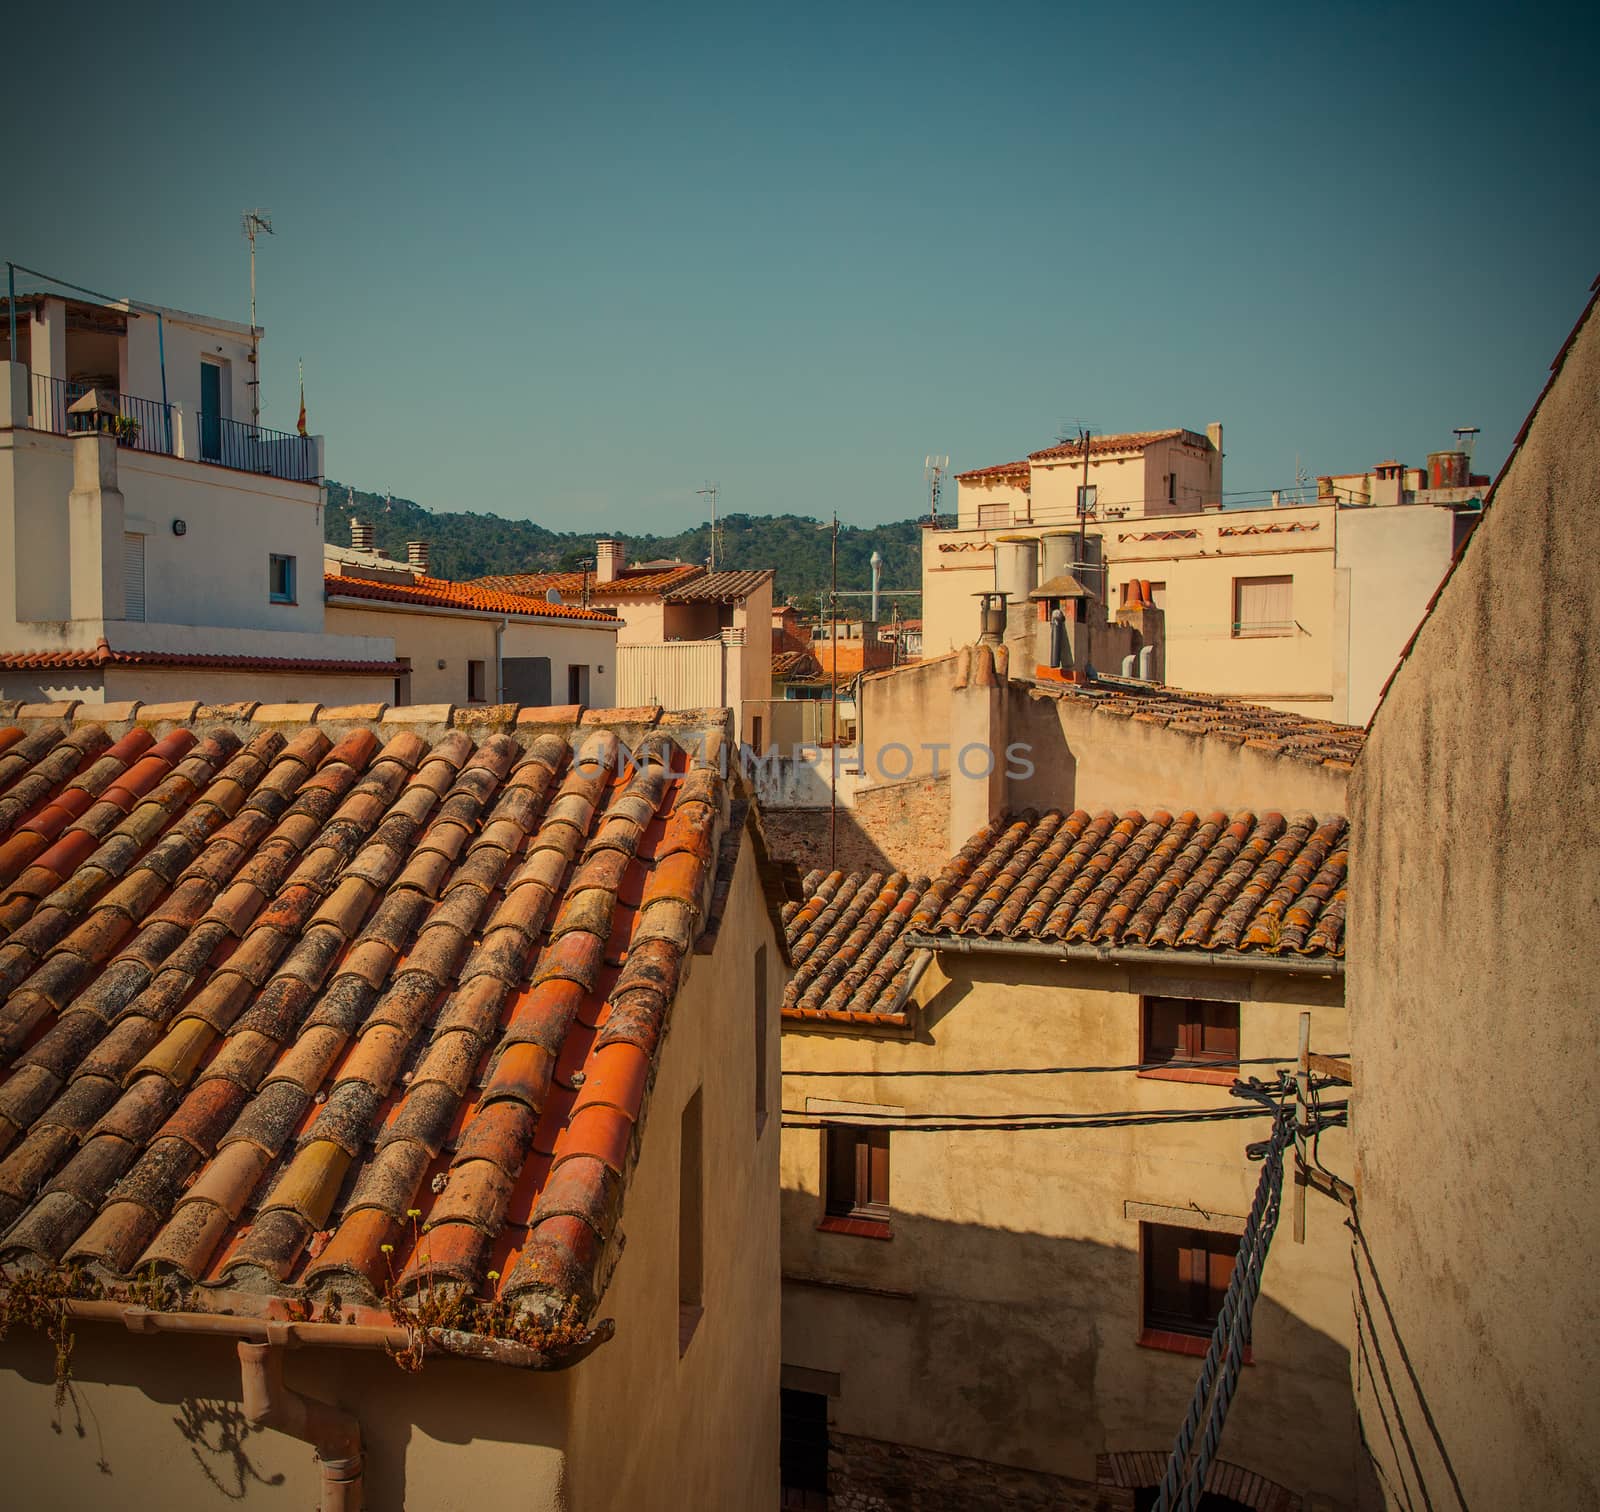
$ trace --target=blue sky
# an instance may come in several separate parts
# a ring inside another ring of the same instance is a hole
[[[1600,265],[1600,104],[1588,76],[1600,32],[1593,13],[1376,5],[1313,7],[795,5],[392,8],[344,17],[281,6],[227,17],[181,4],[106,16],[106,47],[28,48],[8,71],[9,114],[29,145],[11,156],[2,255],[97,288],[247,321],[247,265],[239,212],[265,205],[278,229],[259,258],[265,423],[293,428],[296,359],[305,358],[308,406],[336,477],[440,507],[490,510],[559,527],[673,531],[704,516],[695,489],[718,478],[724,509],[891,520],[924,508],[923,455],[945,451],[959,471],[1049,445],[1066,421],[1112,430],[1225,422],[1229,492],[1288,485],[1296,472],[1350,471],[1392,455],[1419,463],[1461,423],[1482,426],[1477,465],[1497,469]]]

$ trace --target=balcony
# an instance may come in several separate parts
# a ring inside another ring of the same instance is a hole
[[[118,442],[134,450],[195,460],[291,482],[316,482],[320,476],[316,439],[201,412],[186,425],[181,406],[104,390],[118,407]],[[29,387],[31,428],[67,436],[77,428],[70,408],[92,385],[33,373]]]

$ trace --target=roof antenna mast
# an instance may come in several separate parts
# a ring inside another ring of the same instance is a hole
[[[258,234],[274,235],[270,217],[266,211],[258,208],[245,211],[242,216],[242,230],[249,242],[250,254],[250,288],[251,376],[249,380],[251,391],[251,416],[253,429],[259,425],[259,336],[256,307],[256,239]]]
[[[925,457],[924,472],[925,481],[928,485],[930,497],[930,528],[938,529],[938,512],[944,477],[950,462],[949,456],[931,454]]]
[[[697,491],[697,495],[709,496],[711,512],[709,572],[715,574],[720,530],[717,513],[719,490],[719,483],[709,482]]]

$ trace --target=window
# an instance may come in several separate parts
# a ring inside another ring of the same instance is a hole
[[[144,621],[146,617],[145,572],[145,535],[138,533],[125,533],[123,563],[124,593],[124,619],[130,621]]]
[[[820,1393],[782,1388],[780,1414],[780,1460],[781,1506],[785,1512],[827,1512],[828,1432],[828,1398]]]
[[[768,1111],[768,1070],[770,1027],[769,1000],[767,986],[767,948],[764,943],[756,950],[754,962],[753,1001],[754,1008],[755,1104],[756,1134],[759,1138],[766,1124]]]
[[[1010,504],[1000,503],[998,504],[980,504],[978,510],[978,526],[985,529],[1005,527],[1012,524],[1012,513]]]
[[[296,560],[294,556],[271,554],[269,560],[269,600],[274,603],[294,604],[296,600]]]
[[[397,656],[396,660],[402,669],[395,679],[394,686],[394,703],[396,707],[408,707],[411,703],[411,659],[405,656]]]
[[[698,1088],[683,1109],[680,1131],[678,1292],[679,1296],[679,1356],[686,1352],[703,1311],[703,1216],[702,1095]]]
[[[1240,1024],[1239,1003],[1150,996],[1142,1000],[1141,1064],[1157,1067],[1141,1074],[1149,1077],[1230,1085],[1238,1069]],[[1198,1067],[1183,1063],[1202,1062]]]
[[[485,684],[485,662],[481,660],[469,660],[467,664],[467,699],[469,703],[480,703],[486,701]]]
[[[1241,638],[1291,635],[1295,628],[1293,613],[1292,576],[1235,578],[1232,636]]]
[[[1166,581],[1152,581],[1148,582],[1151,603],[1156,607],[1166,610]]]
[[[1225,1296],[1239,1244],[1238,1234],[1147,1223],[1140,1223],[1144,1289],[1142,1342],[1162,1344],[1161,1334],[1206,1338],[1210,1335]]]
[[[590,668],[586,665],[568,665],[568,704],[588,706],[590,692]]]
[[[1084,485],[1080,484],[1077,489],[1077,508],[1080,515],[1094,514],[1097,503],[1097,485]]]
[[[890,1160],[888,1129],[833,1124],[826,1129],[825,1214],[821,1227],[831,1231],[876,1238],[889,1238]]]
[[[764,751],[763,732],[763,717],[758,715],[752,717],[751,734],[751,746],[755,753],[760,756]]]
[[[1173,472],[1166,475],[1167,493],[1167,501],[1170,503],[1176,503],[1176,473]]]

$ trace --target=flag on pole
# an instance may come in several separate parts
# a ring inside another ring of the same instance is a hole
[[[300,389],[300,403],[297,427],[298,434],[302,436],[307,435],[307,421],[304,392],[303,359],[301,359],[299,365]]]

